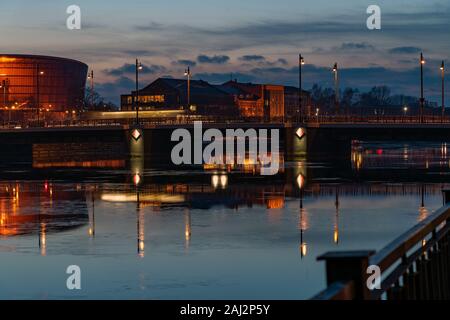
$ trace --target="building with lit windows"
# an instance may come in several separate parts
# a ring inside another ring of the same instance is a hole
[[[0,103],[1,109],[6,110],[25,111],[29,110],[54,111],[70,111],[71,113],[82,108],[84,104],[84,93],[88,67],[87,65],[79,61],[63,58],[46,56],[30,55],[0,54]]]
[[[233,115],[237,114],[237,109],[232,96],[205,81],[199,80],[191,80],[189,86],[187,80],[183,79],[159,78],[147,86],[139,90],[139,109],[145,111],[172,110],[188,110],[191,112],[206,115]],[[131,94],[121,95],[121,111],[131,111],[135,110],[135,104],[132,100],[136,99],[136,92],[132,90]],[[188,108],[188,87],[189,91],[190,105]]]
[[[218,87],[225,91],[226,91],[233,96],[241,115],[246,118],[260,118],[266,120],[266,121],[283,119],[285,115],[285,97],[284,86],[280,85],[255,84],[251,83],[242,83],[235,81],[229,81]]]

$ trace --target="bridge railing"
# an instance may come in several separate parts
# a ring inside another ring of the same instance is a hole
[[[139,118],[139,124],[143,126],[170,125],[191,124],[195,121],[201,121],[205,123],[255,123],[286,124],[315,123],[324,124],[347,123],[386,124],[416,124],[420,123],[431,124],[446,123],[450,124],[450,116],[428,115],[421,117],[417,116],[383,115],[328,115],[306,116],[301,119],[297,118],[280,118],[265,119],[261,117],[246,118],[233,116],[219,116],[189,115],[189,116],[156,118]],[[6,121],[0,122],[0,129],[44,128],[81,127],[115,126],[134,125],[137,121],[133,118],[122,118],[88,119],[78,118],[58,121],[46,121],[45,119],[24,121]]]
[[[307,116],[303,118],[304,122],[309,123],[319,123],[323,124],[332,123],[374,123],[378,124],[382,123],[391,124],[405,124],[412,123],[410,124],[427,123],[450,123],[450,116],[430,115],[418,116],[396,115],[328,115],[320,115],[316,116]]]
[[[117,119],[72,119],[57,121],[47,121],[43,120],[39,121],[34,120],[28,121],[16,121],[0,122],[0,129],[15,129],[38,128],[51,128],[74,127],[90,127],[113,126],[130,126],[136,124],[136,119],[132,118],[119,118]],[[262,118],[255,118],[247,119],[232,117],[220,116],[182,116],[184,117],[146,118],[139,118],[139,125],[144,127],[148,126],[169,125],[192,124],[196,121],[201,121],[205,123],[258,123],[265,122]],[[284,123],[284,119],[272,119],[269,123]]]
[[[378,252],[368,251],[329,252],[317,258],[319,260],[324,260],[326,264],[327,288],[311,299],[318,300],[427,300],[450,300],[450,190],[444,190],[444,206],[424,220],[400,236]],[[368,288],[378,282],[371,278],[375,266],[381,273],[379,286]]]

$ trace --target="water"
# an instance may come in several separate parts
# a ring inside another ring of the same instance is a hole
[[[146,167],[138,188],[134,186],[133,165],[110,162],[111,169],[85,168],[2,168],[0,184],[0,298],[43,299],[307,299],[325,287],[324,263],[316,261],[317,256],[331,250],[379,249],[442,205],[441,189],[445,185],[449,168],[446,143],[387,144],[379,143],[354,145],[351,160],[337,163],[330,162],[310,163],[304,160],[285,162],[283,171],[275,177],[261,177],[247,167],[228,172],[219,168],[174,170]],[[81,269],[83,289],[70,291],[66,286],[66,267],[77,264]]]

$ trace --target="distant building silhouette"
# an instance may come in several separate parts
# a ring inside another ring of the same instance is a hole
[[[139,91],[139,104],[140,110],[161,110],[178,109],[189,110],[196,113],[208,115],[236,115],[238,111],[232,97],[227,93],[210,84],[205,81],[199,80],[190,80],[190,108],[187,104],[187,80],[181,79],[159,78]],[[121,95],[121,111],[133,111],[133,97],[135,97],[135,90],[131,94]]]
[[[201,80],[191,80],[190,85],[191,107],[187,107],[187,80],[181,79],[159,78],[139,91],[139,110],[188,110],[194,113],[206,115],[239,115],[245,118],[258,118],[267,121],[299,116],[299,93],[298,88],[288,86],[264,84],[242,83],[235,81],[229,81],[220,85],[213,85]],[[136,91],[121,96],[121,111],[133,111],[134,106],[133,101]],[[311,111],[311,100],[309,92],[303,91],[302,97],[303,113],[308,115]]]

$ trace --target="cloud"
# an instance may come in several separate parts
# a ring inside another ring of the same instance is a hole
[[[225,55],[218,55],[210,56],[204,55],[200,55],[197,57],[197,61],[200,63],[209,64],[223,64],[227,63],[230,59],[230,57]]]
[[[151,50],[140,49],[142,50],[136,49],[130,49],[128,50],[123,50],[123,54],[124,52],[125,54],[138,57],[139,56],[151,56],[159,54],[155,51]]]
[[[239,60],[246,61],[246,62],[255,61],[265,61],[265,57],[261,55],[245,55],[241,57],[240,56]]]
[[[421,50],[420,48],[416,47],[408,46],[404,46],[406,47],[396,47],[389,50],[389,53],[394,54],[416,54],[420,52]]]
[[[283,65],[288,65],[288,64],[287,60],[283,58],[280,58],[276,61],[279,63]]]
[[[154,22],[150,22],[150,23],[145,25],[135,26],[135,29],[141,31],[158,31],[163,29],[165,27],[160,23]]]
[[[373,46],[364,42],[358,43],[350,42],[346,42],[348,43],[342,43],[340,50],[346,51],[347,50],[373,50],[374,48]]]
[[[105,98],[105,101],[112,102],[119,106],[119,99],[121,94],[129,93],[130,91],[134,89],[135,83],[134,81],[127,77],[122,76],[111,82],[101,83],[96,84],[95,92],[96,90],[101,96]]]
[[[111,69],[104,70],[105,73],[112,76],[123,76],[127,74],[134,74],[137,67],[133,64],[125,64],[120,67]],[[145,74],[153,74],[157,73],[166,72],[166,68],[164,66],[158,65],[153,65],[149,66],[143,65],[142,70],[139,71],[140,73]]]
[[[175,61],[171,64],[176,65],[180,65],[192,67],[196,66],[197,63],[194,61],[192,60],[183,59]]]

